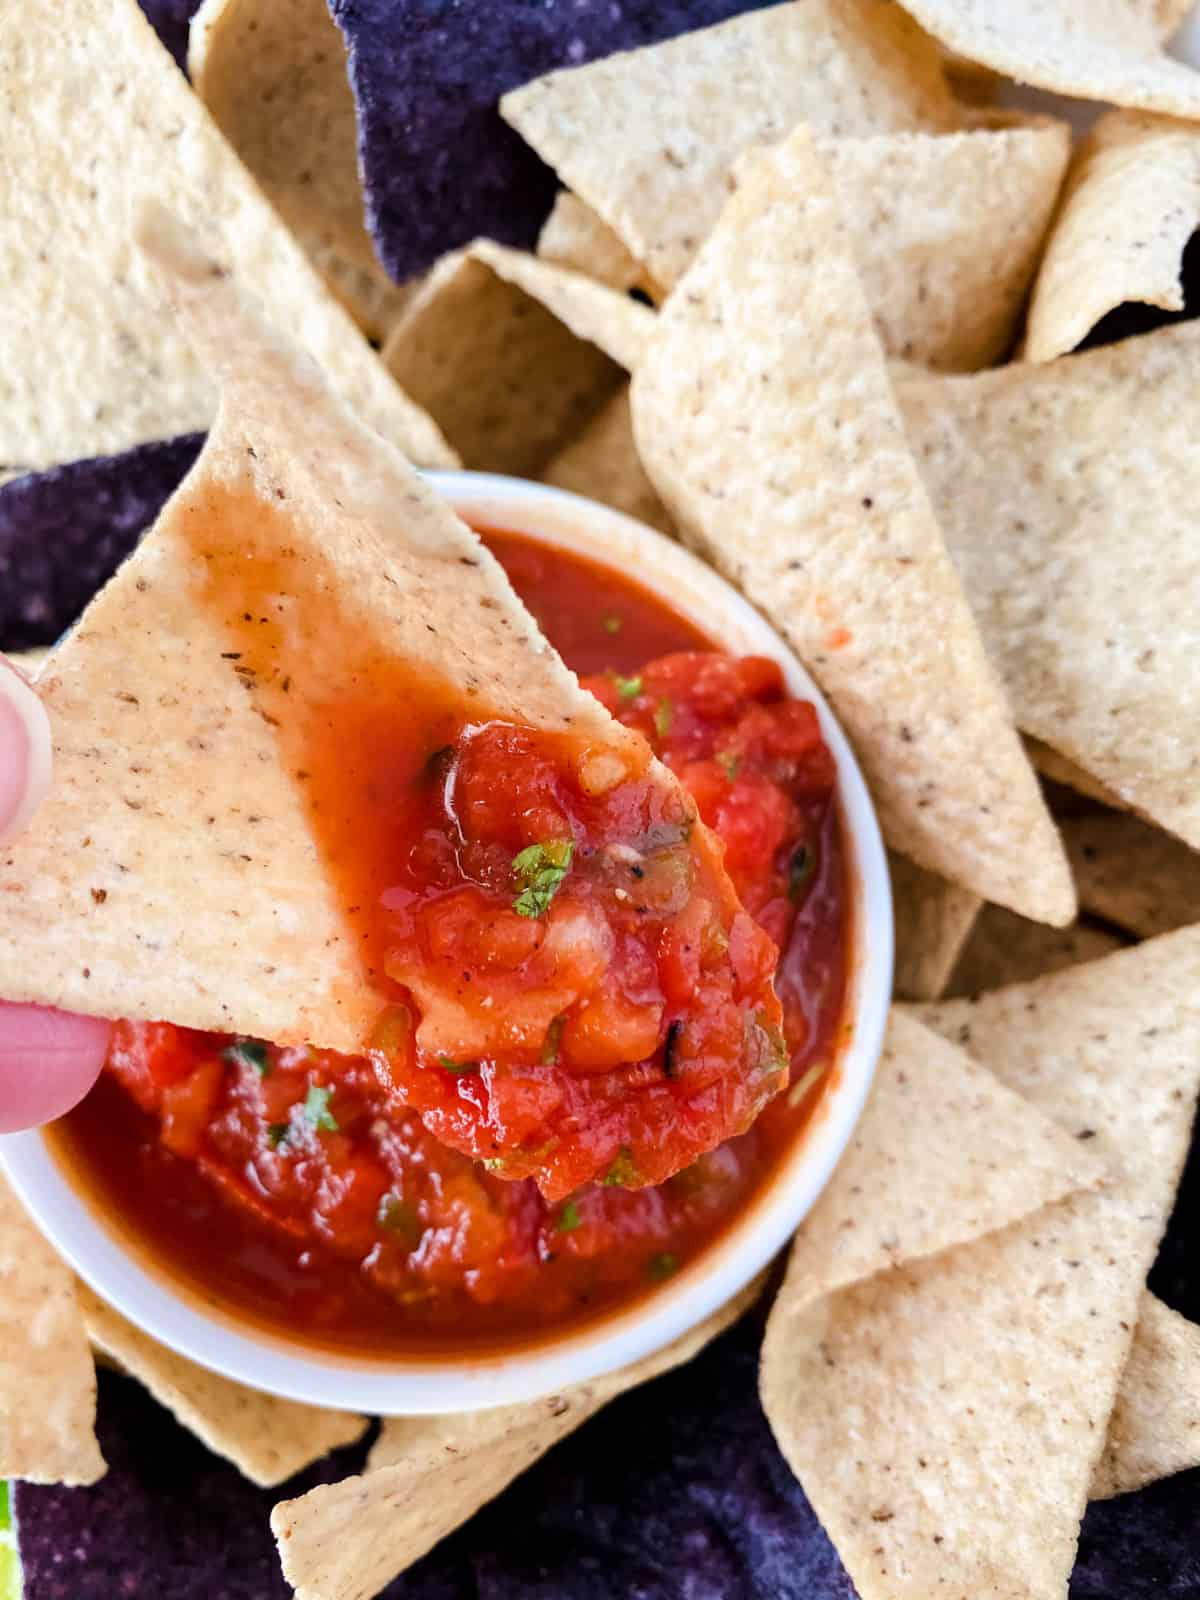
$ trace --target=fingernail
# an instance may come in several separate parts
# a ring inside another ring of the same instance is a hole
[[[25,825],[45,796],[50,783],[52,748],[49,720],[38,696],[17,668],[0,655],[0,840],[6,839]]]

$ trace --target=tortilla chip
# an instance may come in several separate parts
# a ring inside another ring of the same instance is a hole
[[[1060,924],[1072,919],[1075,901],[1062,852],[904,440],[880,349],[851,259],[850,236],[805,129],[748,171],[695,265],[664,307],[632,388],[635,435],[647,471],[684,536],[768,615],[820,681],[858,752],[890,844],[930,871],[1029,915]]]
[[[1081,903],[1086,910],[1140,938],[1148,938],[1200,921],[1200,855],[1169,835],[1133,816],[1104,812],[1064,819],[1061,825]]]
[[[224,394],[220,417],[197,464],[146,538],[59,648],[40,687],[56,733],[56,785],[31,826],[5,850],[0,934],[0,994],[97,1014],[167,1019],[190,1026],[353,1051],[361,1047],[380,1007],[312,833],[294,731],[352,701],[350,682],[399,657],[435,686],[447,682],[476,695],[480,712],[621,744],[632,737],[610,719],[539,636],[494,559],[394,449],[364,427],[330,394],[312,363],[267,331],[239,295],[237,285],[160,221],[148,231],[159,278]],[[219,605],[198,602],[210,560],[241,572],[255,553],[274,562],[279,594],[302,602],[281,642],[283,674],[246,692]],[[302,627],[304,658],[286,656]]]
[[[628,385],[621,388],[570,443],[555,455],[542,473],[542,481],[606,504],[671,536],[675,527],[644,470],[633,433]]]
[[[90,0],[34,0],[0,12],[0,131],[7,177],[0,240],[0,279],[5,285],[0,317],[0,463],[28,471],[207,428],[215,412],[216,390],[169,316],[137,293],[129,235],[130,217],[146,198],[161,200],[198,228],[208,248],[269,294],[276,315],[322,364],[336,390],[364,420],[421,464],[454,465],[454,457],[431,421],[402,394],[324,286],[169,57],[133,0],[109,0],[100,17]]]
[[[897,375],[896,387],[908,432],[992,659],[1001,671],[1021,729],[1053,746],[1137,808],[1194,845],[1200,845],[1200,748],[1188,734],[1200,721],[1200,655],[1193,646],[1199,594],[1192,506],[1200,490],[1200,461],[1193,439],[1194,371],[1200,356],[1200,324],[1190,323],[1043,366],[1020,364],[966,378]]]
[[[655,317],[647,307],[575,272],[481,240],[468,251],[445,259],[432,273],[393,329],[383,359],[398,381],[434,415],[468,467],[534,476],[584,425],[623,382],[622,366],[636,362]]]
[[[609,225],[664,289],[673,287],[720,216],[736,156],[750,147],[777,142],[803,121],[819,133],[849,136],[898,131],[944,131],[962,126],[963,113],[942,78],[940,56],[889,0],[794,0],[668,42],[542,77],[502,97],[501,113],[583,201]]]
[[[356,1441],[367,1429],[366,1417],[303,1405],[254,1390],[199,1366],[163,1346],[122,1317],[81,1283],[76,1283],[76,1291],[87,1332],[94,1345],[145,1386],[155,1398],[211,1450],[234,1463],[249,1481],[263,1487],[277,1485],[330,1451]]]
[[[31,680],[36,678],[51,653],[47,647],[11,653],[7,656],[8,660],[19,667]]]
[[[904,7],[920,24],[953,51],[1026,84],[1070,96],[1195,118],[1200,116],[1200,76],[1162,53],[1163,8],[1146,0],[1007,0],[999,7],[991,0],[903,0]]]
[[[1063,929],[1048,928],[992,904],[983,907],[943,993],[949,998],[973,995],[1009,984],[1020,983],[1085,962],[1098,959],[1125,947],[1125,941],[1108,929],[1078,922]]]
[[[1071,150],[1067,124],[1045,121],[1037,125],[943,135],[895,134],[866,139],[829,139],[818,144],[841,204],[863,286],[885,349],[892,356],[947,371],[971,371],[994,363],[1012,347]]]
[[[106,1469],[95,1435],[96,1386],[94,1366],[76,1296],[74,1276],[31,1220],[5,1180],[0,1177],[0,1476],[39,1483],[92,1484]]]
[[[348,312],[364,335],[376,345],[382,345],[390,332],[420,288],[421,279],[401,286],[394,285],[380,273],[366,270],[342,255],[331,245],[323,244],[317,236],[301,232],[298,236],[306,252],[330,291]]]
[[[1102,1499],[1133,1491],[1161,1478],[1200,1464],[1200,1325],[1191,1322],[1149,1294],[1142,1295],[1136,1333],[1109,1424],[1104,1450],[1092,1480],[1090,1498]]]
[[[382,272],[365,223],[365,202],[359,176],[357,114],[349,79],[345,44],[325,0],[205,0],[192,19],[187,63],[193,86],[220,129],[293,233],[312,235],[363,270]]]
[[[892,850],[887,856],[891,878],[895,927],[895,955],[894,992],[898,998],[910,1000],[939,999],[983,903],[979,896],[923,869]]]
[[[684,1363],[741,1316],[760,1294],[765,1279],[761,1276],[725,1306],[674,1343],[627,1368],[531,1403],[467,1413],[386,1420],[364,1475],[315,1489],[297,1499],[277,1504],[270,1518],[286,1580],[294,1586],[297,1600],[368,1600],[497,1494],[553,1446],[617,1396]]]
[[[1076,348],[1107,313],[1130,301],[1177,312],[1185,308],[1181,266],[1185,247],[1200,222],[1200,128],[1163,118],[1116,110],[1101,118],[1075,156],[1067,193],[1044,256],[1029,312],[1024,352],[1029,361],[1044,362]]]
[[[831,1180],[795,1237],[776,1315],[784,1317],[800,1306],[901,1263],[905,1264],[991,1232],[1080,1189],[1095,1187],[1106,1175],[1105,1161],[959,1050],[900,1009],[893,1009],[871,1097]]]
[[[621,292],[639,289],[657,301],[662,293],[650,278],[643,264],[632,255],[618,235],[587,205],[568,190],[562,190],[557,196],[552,210],[539,235],[536,252],[540,258],[584,273]]]
[[[1092,963],[980,998],[918,1008],[924,1018],[1115,1165],[1104,1188],[1069,1197],[1006,1229],[801,1307],[776,1308],[764,1344],[762,1395],[771,1426],[864,1600],[938,1593],[1001,1597],[1065,1595],[1088,1490],[1133,1334],[1145,1280],[1171,1207],[1186,1151],[1200,1069],[1200,930],[1187,930]]]
[[[1041,740],[1026,735],[1023,740],[1029,757],[1036,769],[1044,778],[1114,809],[1128,809],[1120,797],[1081,767]]]

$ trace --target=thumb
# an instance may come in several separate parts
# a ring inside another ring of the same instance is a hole
[[[0,842],[7,839],[25,825],[45,796],[50,783],[52,752],[50,725],[45,710],[33,689],[17,667],[0,655]]]

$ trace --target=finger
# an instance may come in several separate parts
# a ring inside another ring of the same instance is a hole
[[[80,1101],[95,1082],[107,1054],[111,1025],[100,1019],[61,1012],[44,1006],[0,1003],[0,1134],[45,1123],[65,1113]]]
[[[44,707],[33,689],[15,666],[0,655],[0,840],[6,839],[23,827],[45,796],[50,783],[52,750],[50,726]]]

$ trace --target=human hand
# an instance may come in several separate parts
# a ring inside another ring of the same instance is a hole
[[[50,1121],[75,1105],[93,1085],[103,1064],[109,1041],[110,1023],[37,1005],[0,1002],[0,1132],[9,1132]],[[50,785],[52,753],[50,726],[40,701],[19,669],[0,655],[0,845],[29,821]]]

